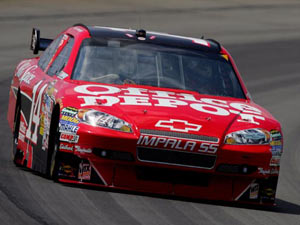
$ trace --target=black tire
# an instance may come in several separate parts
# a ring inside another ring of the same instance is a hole
[[[49,138],[48,152],[47,167],[47,176],[55,181],[58,181],[58,173],[60,162],[60,154],[58,150],[59,148],[59,139],[60,135],[59,128],[59,111],[53,111],[51,122]]]
[[[17,100],[17,102],[15,112],[14,123],[13,127],[12,150],[12,155],[13,161],[16,166],[23,166],[21,162],[23,158],[23,152],[17,148],[18,144],[19,131],[20,127],[21,106],[21,105]]]
[[[49,177],[55,181],[58,181],[58,172],[60,159],[59,155],[58,148],[59,145],[55,144],[54,147],[53,152],[51,156],[49,172]]]

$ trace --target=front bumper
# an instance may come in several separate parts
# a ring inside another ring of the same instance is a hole
[[[222,146],[214,156],[197,154],[202,162],[198,165],[197,159],[189,161],[187,153],[182,152],[178,155],[166,155],[163,160],[168,160],[168,162],[160,160],[156,163],[157,155],[149,157],[153,160],[147,160],[141,159],[141,148],[144,155],[147,149],[137,146],[137,142],[138,138],[129,135],[125,138],[121,138],[117,135],[102,135],[101,137],[88,133],[81,134],[78,143],[60,143],[71,147],[67,150],[60,149],[64,155],[64,164],[60,166],[59,175],[61,182],[77,183],[144,192],[179,196],[184,197],[202,199],[232,201],[247,203],[264,204],[273,204],[275,199],[279,170],[279,166],[275,167],[270,167],[271,154],[269,150],[266,146],[260,147],[254,151],[250,148],[241,148],[241,146]],[[175,156],[176,162],[172,161]],[[176,159],[176,157],[181,157],[181,159]],[[69,171],[71,166],[72,172]]]

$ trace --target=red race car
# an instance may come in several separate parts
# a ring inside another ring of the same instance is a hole
[[[220,200],[272,205],[275,199],[283,142],[280,124],[264,109],[253,102],[242,81],[238,71],[229,53],[216,41],[209,39],[199,39],[153,32],[76,24],[59,34],[54,40],[41,38],[39,29],[33,29],[31,47],[35,55],[41,50],[45,50],[41,56],[21,61],[15,71],[10,90],[8,120],[13,133],[13,157],[15,164],[23,166],[47,175],[57,181],[179,196],[215,200]]]

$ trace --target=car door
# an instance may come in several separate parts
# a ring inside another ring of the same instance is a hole
[[[51,120],[52,111],[55,104],[55,96],[57,91],[56,86],[58,79],[56,75],[62,71],[68,60],[73,43],[73,38],[65,33],[56,38],[40,58],[38,65],[41,70],[41,79],[36,82],[32,90],[32,101],[28,126],[26,137],[30,140],[31,144],[31,156],[31,168],[40,172],[45,173],[47,168],[48,148],[48,144]]]

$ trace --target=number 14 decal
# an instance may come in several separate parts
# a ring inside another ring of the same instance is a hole
[[[33,88],[33,94],[31,108],[30,113],[30,117],[26,134],[26,138],[27,138],[33,142],[35,145],[37,142],[37,129],[39,125],[40,120],[40,116],[42,97],[43,93],[46,88],[48,84],[45,84],[40,90],[36,99],[36,94],[39,87],[42,83],[44,81],[40,80]],[[33,123],[35,124],[34,130],[33,134],[31,129]]]

